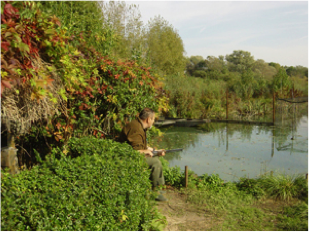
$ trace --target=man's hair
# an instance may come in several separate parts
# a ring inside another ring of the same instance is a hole
[[[140,112],[139,117],[140,119],[145,120],[149,117],[152,117],[154,114],[155,113],[152,109],[148,108],[145,108]]]

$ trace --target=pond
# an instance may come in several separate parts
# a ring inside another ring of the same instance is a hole
[[[276,122],[274,126],[263,126],[244,124],[220,123],[206,123],[197,127],[176,127],[160,128],[164,135],[153,139],[153,145],[158,148],[170,149],[177,148],[185,148],[182,152],[167,153],[165,158],[169,163],[171,167],[178,165],[183,171],[186,165],[198,175],[207,174],[218,174],[224,181],[237,181],[241,177],[246,177],[253,178],[265,173],[276,172],[291,174],[301,174],[305,175],[308,171],[308,116],[307,110],[293,119],[289,116],[279,115],[276,116]]]

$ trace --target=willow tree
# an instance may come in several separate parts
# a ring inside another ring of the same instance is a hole
[[[152,19],[150,19],[147,25],[146,41],[148,48],[148,55],[151,62],[152,66],[163,73],[168,75],[180,73],[184,72],[186,65],[186,60],[184,56],[184,45],[182,40],[176,29],[166,20],[160,16],[156,16]]]
[[[102,3],[102,8],[105,20],[111,27],[115,33],[115,45],[113,49],[113,56],[120,58],[132,58],[136,60],[145,57],[144,32],[143,22],[141,19],[141,14],[138,5],[132,4],[130,5],[123,1],[110,1],[106,3]]]

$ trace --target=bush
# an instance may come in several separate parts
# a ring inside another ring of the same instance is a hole
[[[181,172],[180,167],[176,166],[177,167],[167,167],[167,168],[163,166],[164,169],[163,172],[166,184],[177,187],[184,187],[185,183],[184,184],[185,178],[184,173]]]
[[[266,194],[265,193],[263,189],[261,188],[257,179],[241,178],[240,177],[240,181],[235,185],[237,186],[239,190],[246,192],[248,194],[250,194],[258,199],[259,199]]]
[[[213,174],[209,175],[207,174],[203,174],[203,175],[198,178],[200,178],[200,182],[198,183],[198,187],[201,188],[206,188],[211,190],[220,191],[224,185],[224,181],[220,178],[218,174]]]
[[[198,77],[204,78],[208,75],[207,74],[205,71],[201,70],[197,70],[193,72],[193,76]]]
[[[69,152],[66,157],[59,148],[53,150],[51,155],[47,156],[45,161],[40,166],[36,166],[30,171],[24,171],[14,178],[4,171],[2,178],[1,189],[2,204],[1,211],[2,218],[1,223],[1,230],[115,230],[149,230],[152,219],[152,207],[149,195],[151,185],[149,179],[149,169],[142,156],[126,144],[121,144],[108,140],[101,140],[87,137],[79,139],[74,138],[70,140],[64,152]]]
[[[301,198],[305,195],[308,194],[308,186],[307,182],[304,177],[305,176],[297,175],[293,175],[291,176],[283,174],[279,174],[275,176],[266,175],[259,178],[258,181],[259,181],[261,186],[268,195],[281,200],[285,200],[289,201],[293,198]]]

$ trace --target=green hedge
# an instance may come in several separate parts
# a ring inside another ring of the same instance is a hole
[[[67,146],[68,155],[66,157],[59,148],[53,150],[52,154],[40,165],[36,166],[31,171],[24,171],[19,175],[12,177],[7,172],[2,173],[1,194],[1,230],[7,230],[102,230],[149,230],[152,218],[150,195],[151,185],[149,179],[150,172],[142,157],[127,144],[122,144],[109,140],[101,140],[93,138],[84,138],[78,139],[74,138],[70,140]]]

